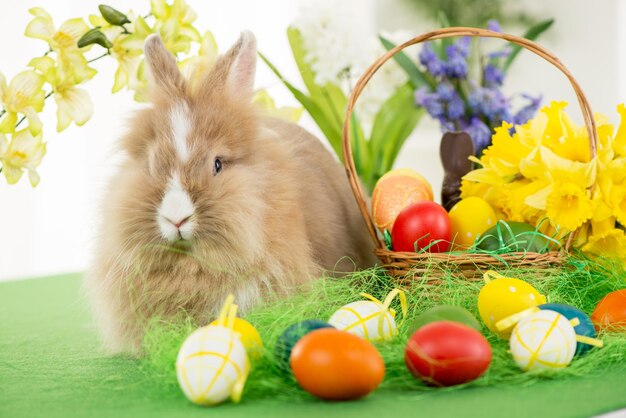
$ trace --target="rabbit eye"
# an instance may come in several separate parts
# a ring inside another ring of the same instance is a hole
[[[214,175],[219,174],[217,173],[221,172],[223,167],[222,162],[219,158],[216,158],[214,162]]]

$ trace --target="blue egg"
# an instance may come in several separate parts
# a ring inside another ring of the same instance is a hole
[[[275,346],[274,353],[276,361],[280,369],[284,372],[290,372],[290,360],[291,352],[296,343],[305,335],[315,330],[323,328],[335,328],[327,322],[315,319],[309,319],[291,325],[283,332],[277,340]]]
[[[569,320],[576,318],[580,321],[580,324],[574,327],[575,332],[578,335],[594,338],[596,335],[594,326],[589,316],[580,310],[569,305],[554,303],[549,303],[540,305],[539,308],[543,310],[551,310],[561,314]],[[593,346],[579,342],[577,344],[576,355],[581,355],[593,347]]]

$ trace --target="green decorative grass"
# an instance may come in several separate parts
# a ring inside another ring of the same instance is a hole
[[[513,361],[508,351],[508,341],[500,340],[484,327],[483,332],[493,348],[493,361],[487,373],[475,381],[464,385],[441,389],[426,386],[412,377],[404,366],[404,350],[412,320],[428,308],[442,304],[458,305],[467,309],[479,318],[477,310],[477,296],[483,283],[465,281],[448,274],[438,286],[427,285],[417,277],[410,287],[405,287],[410,312],[399,330],[399,335],[391,341],[375,344],[386,363],[386,374],[381,389],[426,391],[439,390],[457,390],[465,386],[526,385],[545,379],[565,379],[577,376],[588,376],[619,368],[626,370],[626,333],[603,333],[598,337],[604,341],[604,348],[594,348],[584,355],[576,358],[567,368],[558,371],[522,372]],[[345,304],[362,299],[358,293],[367,292],[381,300],[394,288],[394,282],[380,269],[370,269],[339,279],[324,278],[312,284],[309,289],[287,299],[268,300],[261,306],[244,317],[259,330],[265,345],[261,359],[254,363],[244,394],[245,399],[267,398],[291,400],[310,396],[299,388],[293,377],[280,371],[273,359],[273,347],[278,336],[290,325],[298,321],[314,318],[327,320],[333,312]],[[626,278],[624,271],[608,262],[597,263],[578,257],[569,259],[568,264],[560,268],[547,270],[531,269],[499,271],[503,276],[520,278],[530,283],[547,296],[549,302],[563,303],[575,306],[589,314],[604,295],[616,289],[626,288]],[[145,357],[142,366],[148,378],[174,390],[177,384],[174,364],[178,349],[184,340],[196,327],[187,317],[168,321],[155,320],[148,328],[144,342]],[[400,309],[396,300],[392,305],[398,313]]]

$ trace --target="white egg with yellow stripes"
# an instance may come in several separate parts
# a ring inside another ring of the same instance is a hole
[[[576,351],[577,337],[573,326],[566,317],[556,312],[547,310],[539,310],[523,317],[516,325],[510,337],[510,350],[514,360],[523,371],[549,369],[561,369],[570,364]]]
[[[214,405],[225,401],[229,398],[235,402],[239,401],[249,370],[249,362],[245,348],[237,333],[223,326],[213,325],[200,328],[193,332],[185,341],[179,351],[176,363],[177,378],[180,386],[186,397],[194,403],[202,405]]]
[[[178,382],[183,392],[189,400],[196,404],[209,406],[221,403],[230,398],[235,403],[240,401],[246,380],[250,370],[250,365],[246,349],[241,339],[241,334],[235,330],[237,307],[234,303],[234,295],[228,295],[215,322],[210,325],[199,328],[186,338],[179,350],[176,362],[176,367]]]
[[[393,289],[382,302],[368,294],[362,292],[361,296],[366,297],[368,300],[353,302],[346,305],[337,310],[330,318],[327,322],[337,329],[351,333],[373,342],[392,339],[397,333],[397,325],[395,320],[396,312],[388,306],[397,295],[400,299],[400,303],[405,318],[407,309],[405,294],[401,290]]]

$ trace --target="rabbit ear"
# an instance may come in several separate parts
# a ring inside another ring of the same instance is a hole
[[[239,94],[248,95],[252,95],[253,91],[256,68],[257,56],[256,39],[253,33],[249,31],[244,31],[237,42],[226,55],[231,56],[232,60],[228,74],[228,84],[232,91]]]
[[[167,51],[160,37],[155,34],[148,36],[144,44],[144,51],[153,84],[158,87],[164,90],[166,94],[184,91],[184,80],[177,66],[174,56]]]

